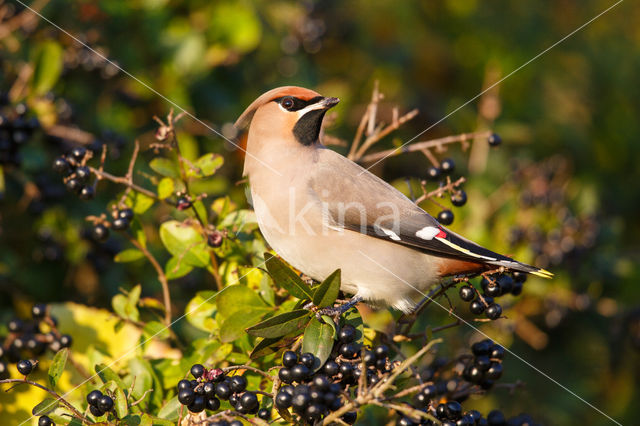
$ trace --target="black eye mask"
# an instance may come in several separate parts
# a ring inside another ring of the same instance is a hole
[[[308,100],[304,100],[291,96],[282,97],[276,98],[273,101],[280,104],[284,107],[283,103],[284,99],[289,99],[293,102],[292,107],[288,108],[285,107],[288,111],[292,111],[292,112],[300,110],[308,106],[317,103],[324,98],[321,96],[317,96],[313,98]]]

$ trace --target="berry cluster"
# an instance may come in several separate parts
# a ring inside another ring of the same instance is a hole
[[[493,300],[507,294],[518,295],[522,292],[523,284],[528,276],[524,273],[515,271],[510,274],[512,275],[501,274],[483,277],[480,283],[482,290],[481,295],[476,288],[471,285],[464,285],[459,290],[459,296],[463,301],[470,302],[469,309],[473,314],[478,315],[485,314],[487,318],[494,320],[498,319],[502,314],[502,307]]]
[[[81,199],[86,200],[92,199],[95,194],[95,189],[94,185],[89,183],[91,176],[91,170],[86,165],[87,161],[93,154],[84,147],[75,147],[68,155],[59,157],[54,160],[53,169],[63,176],[63,180],[67,189],[74,193],[78,194]]]
[[[495,380],[498,380],[502,375],[503,370],[502,363],[502,359],[504,358],[505,350],[501,345],[494,344],[491,340],[487,339],[473,344],[471,348],[474,356],[466,365],[463,374],[464,379],[471,383],[478,384],[484,389],[488,389],[492,387]]]
[[[0,378],[7,378],[9,374],[5,359],[12,363],[17,363],[18,371],[25,376],[30,374],[37,362],[28,361],[31,359],[35,359],[49,349],[54,353],[63,348],[71,346],[72,342],[71,336],[59,333],[57,329],[57,319],[49,314],[47,306],[43,304],[35,304],[32,308],[32,319],[28,321],[17,319],[11,319],[7,325],[9,333],[4,342],[0,342]],[[41,327],[46,327],[49,331],[43,332]]]
[[[470,394],[478,391],[483,392],[493,387],[494,382],[502,376],[502,363],[505,353],[505,348],[488,339],[478,342],[474,343],[471,347],[472,355],[466,354],[462,355],[453,363],[441,358],[434,360],[420,375],[425,385],[414,397],[412,407],[435,416],[443,425],[452,426],[523,425],[530,426],[534,424],[529,415],[523,414],[507,420],[502,412],[495,410],[490,412],[486,418],[477,411],[473,410],[465,412],[461,404]],[[420,420],[401,415],[397,425],[410,426],[419,424],[434,425],[431,420]],[[445,370],[445,366],[454,366],[452,370]]]
[[[263,420],[269,420],[270,416],[269,410],[260,408],[260,404],[256,393],[246,389],[248,384],[246,377],[238,375],[229,377],[220,368],[206,369],[202,364],[196,364],[191,367],[190,371],[195,380],[181,380],[178,384],[178,401],[183,405],[187,406],[188,410],[193,413],[198,413],[206,410],[215,411],[219,410],[222,400],[228,401],[235,410],[242,414],[255,414]],[[225,424],[226,421],[222,420],[216,424]]]
[[[104,394],[98,390],[93,390],[87,395],[86,399],[88,403],[91,414],[96,417],[100,417],[109,412],[113,410],[114,406],[114,401],[112,397]]]
[[[95,223],[89,234],[93,240],[99,242],[103,242],[107,240],[109,236],[109,228],[119,231],[127,230],[130,226],[134,216],[133,210],[129,208],[125,208],[121,209],[114,209],[112,213],[112,218],[111,222],[104,220]]]
[[[275,399],[275,405],[280,411],[292,408],[302,421],[312,424],[320,420],[330,412],[335,411],[343,405],[342,394],[357,385],[364,374],[369,385],[373,385],[379,381],[382,374],[389,371],[391,366],[388,358],[389,350],[385,345],[376,346],[373,350],[363,350],[362,346],[356,342],[356,330],[351,324],[345,324],[338,333],[338,342],[334,345],[332,354],[322,367],[314,373],[317,361],[313,354],[305,353],[299,355],[292,351],[288,351],[283,354],[282,367],[279,371],[279,378],[286,385],[279,389]],[[343,421],[350,424],[354,423],[357,417],[357,411],[347,413],[342,417]],[[365,370],[361,367],[364,361]]]
[[[10,164],[18,166],[21,162],[20,149],[31,137],[35,131],[40,127],[39,121],[35,117],[27,118],[28,110],[25,104],[18,104],[5,116],[0,113],[0,165],[5,165]]]

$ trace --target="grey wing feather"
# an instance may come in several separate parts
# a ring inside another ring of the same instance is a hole
[[[330,226],[358,232],[416,249],[432,255],[480,263],[486,263],[503,266],[535,273],[539,269],[516,261],[480,246],[444,228],[431,216],[416,205],[402,193],[384,181],[348,159],[328,149],[319,150],[319,157],[309,180],[310,189],[326,210]]]

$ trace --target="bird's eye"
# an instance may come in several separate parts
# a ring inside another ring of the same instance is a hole
[[[281,101],[281,105],[286,109],[289,110],[294,107],[294,102],[292,98],[290,97],[286,97]]]

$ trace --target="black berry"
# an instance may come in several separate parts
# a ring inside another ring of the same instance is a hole
[[[86,154],[86,149],[82,147],[75,147],[71,152],[71,156],[78,162],[82,161]]]
[[[187,405],[191,404],[194,400],[196,395],[194,391],[190,388],[186,389],[184,389],[178,392],[178,400],[181,404],[186,405]]]
[[[245,392],[241,397],[240,401],[244,408],[249,412],[258,407],[258,400],[256,394],[252,392]]]
[[[501,138],[498,134],[494,133],[489,136],[488,141],[489,145],[493,146],[497,146],[501,144],[502,143],[502,139]]]
[[[291,374],[294,381],[296,381],[300,382],[308,378],[311,373],[311,371],[306,365],[302,364],[296,364],[295,366],[291,368]]]
[[[338,337],[341,342],[346,343],[353,342],[356,338],[356,328],[349,324],[345,324],[340,330],[338,334]]]
[[[54,424],[52,420],[48,416],[44,415],[45,416],[41,416],[38,421],[38,426],[50,426]]]
[[[373,349],[375,356],[380,360],[382,360],[386,358],[389,354],[389,350],[388,346],[387,346],[383,344],[377,346]]]
[[[203,395],[196,395],[192,403],[187,406],[188,410],[195,413],[201,412],[205,409],[206,401]]]
[[[79,195],[80,199],[84,200],[88,200],[93,199],[95,195],[95,191],[92,185],[86,185],[81,188]]]
[[[180,380],[177,386],[178,390],[190,389],[192,388],[191,383],[189,380],[183,379],[184,380]]]
[[[441,171],[445,174],[449,174],[453,172],[455,168],[455,162],[450,158],[446,158],[441,162],[440,167]]]
[[[340,355],[348,359],[352,359],[356,357],[358,355],[359,349],[358,345],[357,345],[353,343],[346,343],[342,345],[341,344],[339,351]]]
[[[240,393],[244,391],[246,389],[247,385],[247,379],[243,376],[234,376],[230,378],[230,387],[232,391],[236,393]]]
[[[490,380],[498,380],[502,375],[503,369],[502,364],[494,362],[485,373],[485,377]]]
[[[103,411],[96,405],[91,405],[89,406],[91,414],[96,417],[100,417],[104,415],[104,411]]]
[[[325,364],[323,368],[324,373],[331,377],[337,375],[339,372],[339,366],[334,360],[330,360],[325,363]]]
[[[102,224],[98,224],[93,227],[91,231],[91,235],[92,239],[98,242],[103,242],[107,240],[109,235],[109,231],[107,227]]]
[[[437,179],[441,174],[441,169],[437,167],[432,166],[427,169],[427,177],[430,179]]]
[[[130,221],[133,219],[134,215],[133,209],[127,208],[118,211],[117,216],[120,218],[127,219],[125,220]]]
[[[270,420],[271,416],[271,414],[269,410],[263,408],[258,411],[257,416],[261,419],[266,421]]]
[[[275,401],[276,407],[280,409],[286,409],[290,407],[291,405],[293,396],[287,392],[282,390],[276,395]]]
[[[66,188],[71,191],[74,192],[79,192],[82,187],[82,183],[79,179],[75,178],[70,178],[72,179],[67,180],[65,184]]]
[[[229,383],[225,382],[221,382],[216,385],[216,387],[215,392],[218,397],[224,400],[228,400],[232,393]]]
[[[287,384],[291,384],[293,380],[293,376],[290,368],[281,368],[278,372],[279,379],[283,382]]]
[[[482,314],[484,312],[485,308],[484,304],[478,299],[477,299],[475,300],[474,300],[470,303],[469,308],[472,313],[476,315]]]
[[[493,303],[488,306],[486,310],[486,316],[490,319],[495,320],[499,318],[502,314],[502,309],[500,305],[495,303]]]
[[[472,301],[475,296],[475,291],[472,287],[465,285],[460,288],[459,292],[460,298],[464,301]]]
[[[204,366],[201,364],[196,364],[191,367],[190,371],[194,378],[199,378],[204,374],[205,370]]]
[[[447,209],[448,210],[443,210],[438,213],[437,218],[438,222],[444,225],[449,225],[453,222],[454,218],[454,215],[452,211]]]
[[[87,395],[86,399],[89,405],[93,405],[97,406],[98,401],[103,395],[101,391],[97,390],[93,390]]]
[[[490,358],[495,359],[503,359],[505,354],[505,348],[497,344],[496,345],[495,344],[491,350],[490,357]]]
[[[91,173],[89,168],[85,166],[80,166],[75,169],[75,173],[76,177],[82,181],[83,183],[87,181],[90,177]]]
[[[313,368],[315,361],[315,356],[311,353],[303,353],[300,358],[300,362],[306,366],[310,369]]]
[[[113,220],[112,225],[113,229],[116,230],[126,230],[129,226],[129,221],[123,218],[117,218]]]
[[[71,170],[71,168],[68,162],[67,161],[64,157],[59,157],[54,160],[53,166],[53,170],[58,173],[66,176],[66,175],[70,174]]]
[[[465,191],[463,190],[459,190],[452,195],[451,196],[451,201],[454,206],[459,207],[463,206],[467,201],[467,195]]]
[[[103,395],[98,401],[97,405],[99,409],[105,412],[109,412],[113,409],[114,403],[113,399],[107,395]]]
[[[21,360],[16,364],[17,369],[21,374],[25,376],[29,375],[32,371],[33,369],[33,365],[30,360]]]
[[[283,366],[288,367],[292,367],[298,362],[298,358],[296,353],[292,351],[287,351],[283,353],[282,362]]]
[[[221,404],[220,400],[217,398],[213,397],[206,400],[206,408],[210,410],[215,411],[219,409]]]
[[[41,319],[45,317],[46,313],[46,305],[44,304],[39,303],[34,305],[33,305],[31,313],[33,318],[36,319]]]

